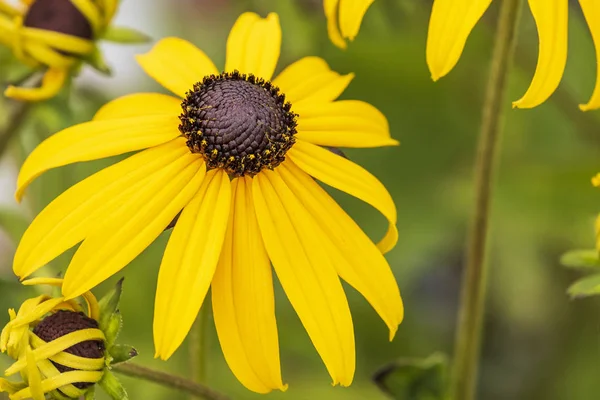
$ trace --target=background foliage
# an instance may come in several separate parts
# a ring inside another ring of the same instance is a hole
[[[355,382],[350,388],[332,388],[325,369],[280,287],[276,291],[284,380],[291,385],[287,393],[268,394],[268,399],[385,399],[370,379],[378,369],[400,357],[424,357],[438,350],[451,354],[466,225],[472,200],[471,172],[497,5],[493,5],[471,37],[457,69],[435,85],[429,77],[424,54],[430,1],[404,0],[377,0],[368,12],[358,39],[343,53],[327,40],[321,0],[154,0],[124,0],[117,23],[138,28],[156,39],[170,34],[183,37],[202,47],[219,65],[223,65],[227,32],[241,11],[279,12],[283,29],[282,57],[278,69],[305,55],[320,55],[340,72],[356,72],[356,78],[342,97],[361,99],[378,106],[389,118],[393,136],[402,142],[399,148],[347,151],[348,156],[378,176],[390,190],[398,206],[399,245],[388,255],[406,304],[406,317],[393,343],[388,343],[386,328],[363,298],[347,286],[356,331],[357,367]],[[486,319],[480,391],[481,399],[593,399],[600,393],[600,367],[598,298],[571,300],[565,290],[581,273],[559,266],[560,255],[571,248],[593,248],[593,219],[598,210],[598,195],[589,180],[599,169],[600,113],[580,113],[576,104],[587,100],[593,87],[596,64],[591,38],[578,7],[571,7],[569,30],[569,59],[564,81],[552,99],[534,110],[507,110],[501,165],[493,207],[488,308]],[[103,103],[119,94],[162,90],[135,65],[132,55],[147,50],[148,46],[123,49],[106,46],[108,60],[114,65],[114,78],[101,78],[87,70],[76,83],[67,109],[62,98],[35,107],[19,135],[13,137],[0,165],[0,311],[15,306],[32,293],[20,287],[10,268],[15,242],[32,216],[69,186],[114,161],[106,160],[75,165],[48,172],[33,184],[23,205],[17,206],[12,199],[16,171],[26,154],[46,136],[76,122],[88,120]],[[189,371],[184,347],[167,363],[154,360],[151,332],[153,302],[158,267],[169,233],[165,234],[118,276],[126,276],[122,307],[125,323],[121,341],[136,345],[141,363],[183,374]],[[537,49],[536,25],[526,11],[520,31],[515,72],[511,79],[510,99],[516,99],[525,91],[535,68]],[[208,383],[238,399],[261,398],[244,389],[227,369],[214,330],[211,326]],[[374,239],[380,238],[386,224],[374,210],[348,197],[332,193]],[[184,399],[183,395],[155,385],[123,378],[132,399]],[[0,82],[15,71],[8,54],[0,51]],[[53,275],[67,266],[72,251],[56,260],[44,273]],[[0,99],[0,125],[7,123],[8,105]],[[114,285],[117,277],[98,288],[99,295]],[[5,324],[9,315],[0,313],[0,326]],[[0,357],[0,369],[8,361]]]

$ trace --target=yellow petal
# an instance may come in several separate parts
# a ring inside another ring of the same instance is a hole
[[[203,80],[206,75],[215,75],[219,73],[214,64],[205,53],[192,44],[182,39],[170,37],[161,40],[146,54],[136,56],[137,61],[147,74],[159,83],[164,87],[180,97],[185,97],[186,93],[193,88],[194,84]]]
[[[434,0],[429,26],[426,49],[426,58],[432,78],[435,81],[444,76],[456,65],[464,49],[468,36],[493,0]]]
[[[29,388],[31,395],[32,400],[44,400],[45,396],[42,387],[42,380],[39,369],[37,367],[33,353],[31,348],[28,344],[25,351],[26,352],[27,372]]]
[[[276,172],[266,170],[254,177],[253,190],[257,218],[267,251],[284,290],[325,364],[334,384],[349,385],[353,379],[355,364],[355,347],[352,321],[346,297],[334,267],[329,256],[322,246],[323,233]]]
[[[372,4],[374,0],[340,0],[339,11],[340,29],[343,37],[349,39],[351,42],[356,37],[359,31],[363,18],[371,4]]]
[[[117,155],[158,145],[169,141],[180,135],[178,128],[179,120],[177,116],[154,116],[150,117],[125,118],[112,121],[93,121],[73,126],[51,136],[40,144],[28,157],[21,168],[18,179],[16,197],[19,202],[22,197],[23,192],[30,183],[44,172],[50,169],[77,162],[86,161]]]
[[[388,220],[389,226],[385,237],[377,244],[381,251],[385,253],[391,250],[396,244],[398,237],[398,232],[396,227],[397,213],[395,205],[388,191],[379,180],[363,168],[352,162],[325,149],[306,142],[298,141],[288,153],[290,159],[303,170],[310,175],[326,184],[352,195],[370,204],[383,214]]]
[[[579,0],[584,16],[586,20],[592,36],[596,52],[597,68],[596,84],[592,96],[587,104],[580,105],[580,108],[583,112],[600,108],[600,3],[596,0]]]
[[[182,343],[195,320],[204,300],[216,268],[224,239],[230,212],[231,186],[228,175],[219,168],[207,173],[206,177],[197,193],[182,212],[174,229],[166,249],[160,268],[155,304],[154,329],[154,338],[157,357],[167,360]]]
[[[336,72],[331,70],[326,62],[322,59],[318,57],[306,57],[299,60],[287,67],[274,79],[273,84],[281,89],[285,95],[287,100],[293,104],[293,108],[310,105],[318,102],[323,103],[332,101],[338,98],[343,92],[354,77],[354,74],[341,75]]]
[[[542,103],[549,98],[558,86],[562,78],[567,58],[568,20],[568,0],[529,0],[529,5],[537,26],[539,41],[539,50],[538,61],[534,77],[527,91],[523,97],[513,103],[513,107],[522,108],[532,108]]]
[[[327,19],[327,25],[328,33],[329,37],[333,44],[342,49],[348,48],[346,42],[342,36],[338,23],[339,18],[338,16],[339,6],[340,0],[323,0],[325,15]]]
[[[298,199],[306,208],[316,222],[326,234],[328,240],[323,242],[324,244],[330,240],[334,249],[328,252],[330,256],[335,257],[333,263],[339,275],[365,297],[382,318],[389,328],[391,341],[403,317],[403,305],[398,287],[393,274],[386,260],[375,245],[352,219],[327,193],[324,189],[292,162],[288,160],[281,165],[277,170],[287,185]]]
[[[181,100],[177,98],[167,95],[155,93],[138,93],[123,96],[111,101],[100,108],[93,118],[95,121],[134,117],[164,115],[170,117],[182,114]]]
[[[100,171],[70,188],[49,204],[34,220],[24,234],[18,246],[13,263],[13,271],[21,278],[25,278],[65,251],[81,241],[117,206],[131,194],[131,187],[145,178],[153,175],[172,162],[188,153],[184,138],[177,138],[171,142],[138,153],[125,160]]]
[[[119,271],[136,257],[156,239],[196,193],[205,175],[205,164],[193,154],[188,153],[137,186],[135,192],[122,201],[121,205],[109,214],[104,216],[105,222],[98,226],[84,241],[75,254],[67,270],[62,291],[65,297],[73,298],[87,291]]]
[[[225,71],[230,72],[237,70],[243,73],[253,74],[266,80],[270,80],[275,70],[280,55],[281,39],[281,30],[277,13],[270,13],[264,20],[254,13],[246,12],[239,17],[233,27],[228,38]]]
[[[90,40],[58,32],[42,29],[28,27],[22,30],[23,37],[29,39],[41,42],[50,46],[55,49],[71,55],[75,54],[79,54],[83,55],[88,54],[94,50],[94,43]]]
[[[397,145],[398,141],[391,139],[387,120],[380,111],[371,105],[361,101],[348,100],[316,105],[305,103],[294,107],[294,112],[300,115],[298,122],[298,133],[297,138],[317,145],[340,147],[376,147]]]
[[[256,218],[252,193],[252,178],[247,177],[235,179],[232,183],[232,205],[228,228],[219,263],[212,284],[212,299],[214,319],[219,339],[225,358],[233,373],[248,389],[260,393],[267,393],[274,389],[286,390],[287,386],[282,383],[281,373],[271,265],[264,246]]]
[[[49,68],[44,75],[41,86],[37,87],[28,88],[9,85],[4,93],[6,97],[26,101],[42,101],[54,97],[60,90],[62,88],[67,76],[68,70],[63,68]]]

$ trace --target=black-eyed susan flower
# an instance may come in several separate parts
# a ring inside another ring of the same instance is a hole
[[[143,150],[71,187],[40,213],[24,235],[15,256],[14,272],[24,278],[69,248],[82,241],[66,272],[63,294],[68,298],[79,295],[116,273],[136,257],[177,218],[160,267],[155,305],[154,336],[157,357],[168,359],[181,344],[190,329],[210,287],[216,328],[227,362],[242,384],[257,393],[286,388],[281,377],[271,263],[286,293],[336,384],[349,385],[354,377],[355,353],[352,320],[340,277],[364,295],[386,323],[393,338],[404,312],[396,281],[382,253],[389,251],[397,243],[396,208],[386,188],[365,169],[321,146],[364,148],[398,144],[390,136],[387,119],[375,107],[358,100],[335,101],[354,77],[336,73],[319,57],[307,57],[293,63],[271,81],[280,54],[281,32],[277,14],[263,18],[247,12],[236,21],[228,38],[224,73],[201,51],[181,38],[166,38],[137,60],[145,71],[176,96],[151,93],[127,95],[103,106],[92,121],[66,129],[45,140],[26,160],[18,177],[18,200],[31,181],[48,169],[72,163]],[[389,230],[377,246],[313,178],[371,204],[389,220]]]
[[[96,46],[97,41],[103,39],[116,41],[135,42],[145,40],[143,36],[127,29],[109,27],[117,9],[119,0],[21,0],[17,8],[4,0],[0,0],[0,43],[10,47],[17,58],[30,67],[45,71],[44,76],[40,87],[21,87],[9,86],[5,92],[6,96],[22,100],[32,101],[48,99],[56,95],[70,75],[85,61],[103,72],[109,72]]]
[[[324,0],[324,9],[327,20],[328,33],[331,41],[337,46],[343,49],[347,48],[347,40],[352,41],[358,34],[362,20],[368,9],[375,0]]]
[[[49,398],[58,400],[86,398],[92,400],[96,384],[106,387],[108,393],[126,393],[107,368],[116,361],[120,362],[125,360],[118,351],[120,359],[116,360],[112,355],[114,341],[120,328],[120,315],[116,309],[120,295],[120,284],[117,288],[99,303],[91,292],[82,293],[83,304],[75,299],[42,295],[26,300],[17,311],[9,309],[10,320],[1,332],[0,339],[0,351],[7,354],[16,361],[3,373],[8,379],[0,377],[0,392],[8,393],[11,400],[20,400],[24,399],[43,400]],[[36,278],[23,282],[27,285],[43,284],[59,287],[63,284],[61,279]],[[9,378],[19,373],[23,381],[16,381]],[[133,357],[136,353],[131,350],[127,353],[126,359]],[[121,400],[126,397],[112,396],[117,400]]]
[[[536,23],[539,40],[538,64],[532,81],[524,96],[513,103],[513,107],[524,108],[531,108],[541,104],[548,99],[558,86],[562,78],[567,58],[567,41],[569,0],[528,0],[529,6]],[[429,26],[426,55],[427,61],[433,80],[437,80],[450,72],[460,58],[469,34],[492,2],[491,0],[434,0]],[[578,0],[591,33],[596,49],[596,57],[600,61],[600,3],[595,0]],[[600,67],[598,67],[596,85],[589,103],[580,105],[582,111],[600,108]]]

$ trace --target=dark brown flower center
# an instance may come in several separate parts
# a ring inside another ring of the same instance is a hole
[[[291,112],[291,104],[285,102],[285,96],[272,84],[254,76],[235,72],[206,77],[189,91],[182,105],[183,112],[180,117],[181,123],[179,129],[188,140],[187,144],[191,151],[202,155],[206,162],[208,169],[221,168],[234,176],[255,175],[264,168],[273,169],[285,159],[285,155],[295,142],[296,124],[296,115]]]
[[[93,39],[93,31],[90,23],[87,19],[73,4],[70,0],[36,0],[28,9],[23,22],[23,26],[57,32],[86,39]]]
[[[98,322],[86,316],[85,314],[71,311],[61,310],[45,318],[35,327],[33,331],[38,337],[46,342],[50,342],[70,333],[85,329],[98,328]],[[86,358],[104,358],[105,346],[103,341],[89,340],[77,344],[66,349],[67,353]],[[60,372],[72,371],[72,368],[59,364],[52,362]],[[92,385],[91,383],[78,382],[73,385],[80,389],[84,389]]]

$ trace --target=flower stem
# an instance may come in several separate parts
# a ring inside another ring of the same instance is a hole
[[[451,390],[451,400],[473,400],[475,395],[485,299],[486,279],[486,249],[490,210],[493,188],[494,168],[497,160],[499,137],[503,127],[503,113],[506,102],[507,81],[512,61],[521,6],[521,0],[503,0],[498,21],[493,55],[483,108],[475,170],[475,202],[466,254],[466,264],[463,277],[461,299],[457,327],[453,366],[453,378]]]
[[[207,350],[208,346],[206,344],[209,313],[209,308],[210,304],[206,300],[200,310],[196,320],[190,332],[189,345],[189,364],[191,379],[199,383],[205,383],[206,379],[205,367],[206,363],[206,358],[208,357]]]
[[[0,131],[0,159],[8,147],[8,146],[12,138],[19,132],[21,127],[26,120],[32,105],[30,102],[17,102],[13,108],[12,112],[9,116],[7,126]]]
[[[122,363],[112,367],[113,371],[124,375],[149,381],[168,387],[180,390],[186,392],[194,397],[209,400],[229,400],[227,396],[216,391],[204,385],[197,383],[185,378],[160,371],[155,370],[133,363]]]

